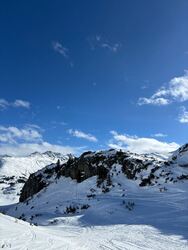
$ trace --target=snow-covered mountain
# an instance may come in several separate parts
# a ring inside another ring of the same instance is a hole
[[[63,163],[67,161],[69,157],[68,155],[63,155],[58,153],[50,152],[52,151],[48,151],[44,153],[42,153],[36,152],[31,154],[31,155],[23,157],[14,157],[6,155],[2,156],[0,156],[0,195],[1,199],[0,200],[0,204],[8,204],[13,203],[18,201],[21,188],[23,187],[23,185],[31,173],[33,173],[49,164],[56,163],[59,159],[61,163]]]
[[[31,232],[31,244],[27,246],[28,250],[34,244],[36,249],[41,249],[42,236],[47,235],[43,245],[50,249],[62,249],[62,244],[67,249],[126,249],[130,250],[141,249],[164,249],[177,250],[188,249],[188,158],[188,146],[184,145],[167,160],[162,160],[158,157],[147,155],[139,155],[134,153],[111,150],[96,152],[86,152],[79,157],[71,157],[64,163],[54,163],[45,167],[30,175],[22,189],[19,203],[0,209],[7,214],[17,218],[17,223],[22,225],[21,219],[39,227],[24,223],[25,230]],[[0,217],[0,221],[11,220],[6,216]]]
[[[162,161],[152,156],[146,155],[139,155],[134,153],[112,150],[96,152],[86,152],[78,158],[70,158],[65,164],[52,164],[32,174],[24,186],[21,193],[20,200],[22,202],[34,195],[44,188],[48,190],[48,186],[55,182],[57,184],[61,178],[68,177],[77,182],[80,183],[93,177],[97,178],[95,185],[96,187],[101,189],[103,193],[107,193],[114,189],[118,181],[120,173],[125,177],[123,181],[130,180],[134,180],[135,183],[141,187],[148,186],[158,186],[160,189],[168,183],[175,183],[188,177],[188,168],[184,167],[187,165],[181,165],[178,160],[182,155],[182,151],[181,149],[177,155],[176,151],[168,161]],[[188,151],[184,151],[184,155],[188,153]]]
[[[186,144],[184,145],[174,152],[170,159],[172,159],[170,160],[174,163],[172,164],[176,164],[183,167],[187,167],[188,169],[188,144]]]

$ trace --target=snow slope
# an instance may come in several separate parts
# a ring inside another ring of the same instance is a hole
[[[26,219],[27,221],[43,225],[51,225],[60,223],[65,221],[65,219],[74,217],[75,215],[79,215],[79,224],[93,226],[117,224],[144,224],[153,226],[168,233],[177,233],[188,238],[188,183],[181,182],[174,184],[165,184],[166,191],[160,192],[160,187],[139,187],[134,181],[126,179],[123,173],[113,179],[114,186],[108,193],[103,193],[101,189],[96,187],[96,177],[90,178],[78,184],[77,182],[65,177],[61,178],[57,183],[55,182],[48,186],[26,202],[17,204],[9,209],[7,213],[18,218]],[[67,209],[71,206],[77,208],[75,212],[67,212]],[[134,203],[135,205],[129,209],[129,204]]]
[[[163,234],[157,229],[149,225],[128,225],[124,224],[92,226],[88,225],[75,225],[77,221],[77,217],[69,218],[66,219],[70,224],[63,223],[50,227],[42,227],[32,226],[26,222],[7,216],[0,214],[0,248],[7,249],[22,250],[42,250],[46,249],[51,250],[91,250],[95,249],[108,250],[139,250],[182,250],[187,249],[187,242],[180,237],[181,236]]]
[[[183,167],[187,167],[188,169],[188,144],[186,144],[184,145],[174,152],[171,158],[172,162],[173,162]]]
[[[4,156],[0,156],[0,175],[9,176],[18,176],[16,177],[23,176],[27,178],[28,178],[30,174],[35,172],[40,169],[52,163],[56,163],[59,158],[61,162],[63,162],[68,159],[68,156],[57,153],[51,152],[52,151],[48,151],[44,153],[35,152],[28,156],[22,157]]]
[[[56,153],[49,151],[48,151],[44,153],[40,153],[36,152],[28,156],[24,157],[1,156],[0,157],[0,204],[4,205],[14,203],[18,201],[21,188],[22,188],[24,183],[31,173],[33,173],[49,164],[56,163],[58,159],[59,159],[61,163],[65,162],[68,160],[69,156]]]
[[[42,180],[48,183],[40,191],[28,198],[23,202],[8,206],[0,207],[0,210],[19,219],[15,220],[8,216],[0,215],[0,244],[6,244],[7,249],[11,245],[11,249],[80,249],[84,250],[103,249],[134,250],[141,249],[156,250],[160,249],[179,250],[188,249],[188,179],[187,181],[188,170],[186,166],[179,165],[179,154],[174,158],[164,162],[158,161],[150,157],[128,153],[123,155],[111,150],[99,153],[85,153],[81,158],[62,165],[62,169],[54,169],[55,164],[38,171],[36,175],[42,176]],[[79,167],[81,163],[88,165],[91,172],[81,172],[81,176],[78,176],[80,181],[62,175],[68,173],[66,167],[71,168],[70,174],[74,174],[73,169]],[[108,175],[99,184],[99,178],[98,174],[85,178],[86,175],[95,172],[93,168],[102,166],[108,169]],[[119,164],[118,159],[126,164],[124,165]],[[128,171],[133,169],[134,175]],[[20,219],[28,221],[23,223]],[[29,224],[34,224],[39,226],[32,226]],[[19,237],[22,232],[23,236]]]

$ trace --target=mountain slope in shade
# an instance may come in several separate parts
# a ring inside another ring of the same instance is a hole
[[[184,145],[174,152],[171,158],[170,158],[174,164],[176,164],[183,167],[187,167],[188,169],[188,144],[186,144]]]

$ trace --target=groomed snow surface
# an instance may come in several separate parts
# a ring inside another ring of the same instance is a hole
[[[5,249],[26,250],[43,250],[47,249],[62,250],[78,250],[99,249],[108,250],[113,249],[136,250],[141,249],[154,250],[165,249],[163,250],[188,249],[187,244],[185,240],[182,240],[180,236],[162,234],[160,231],[153,227],[148,225],[121,225],[87,226],[68,226],[64,224],[54,227],[46,227],[32,226],[27,223],[8,216],[0,215],[0,246]],[[75,216],[73,219],[76,220]]]

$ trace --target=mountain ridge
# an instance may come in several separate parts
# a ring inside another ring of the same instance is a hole
[[[152,201],[151,191],[154,197],[163,196],[163,194],[169,195],[180,186],[183,190],[187,183],[188,175],[188,168],[180,166],[177,160],[173,156],[167,161],[161,161],[152,156],[151,157],[128,152],[119,151],[110,149],[106,151],[88,152],[83,153],[80,157],[69,158],[69,160],[63,164],[55,163],[47,166],[30,175],[21,191],[20,202],[8,210],[8,214],[32,222],[42,223],[47,223],[57,216],[61,217],[75,214],[87,214],[86,210],[91,211],[95,208],[100,211],[99,202],[104,206],[105,199],[109,199],[105,206],[115,206],[118,211],[122,205],[129,210],[134,209],[135,203],[134,199],[135,191],[142,195],[147,193]],[[188,150],[185,150],[183,154],[188,154]],[[112,199],[114,205],[110,205]],[[40,210],[40,216],[36,215]]]

